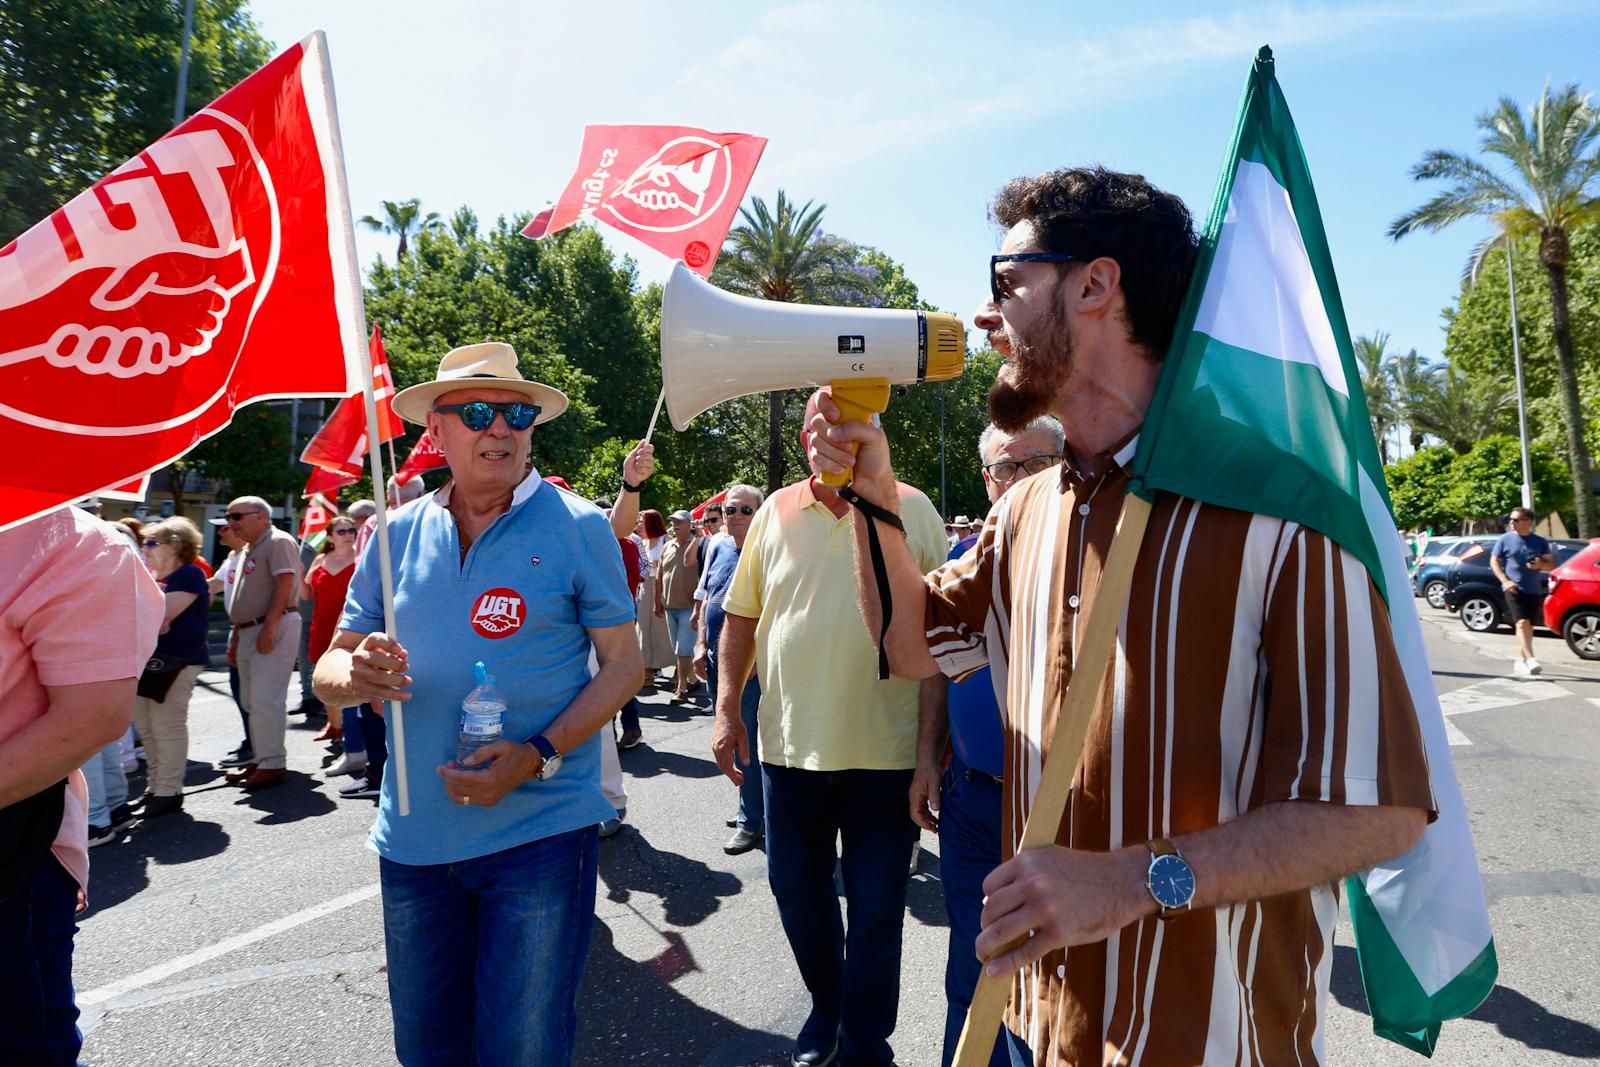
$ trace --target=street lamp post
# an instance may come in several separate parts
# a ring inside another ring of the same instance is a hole
[[[194,0],[186,0],[179,71],[173,121],[175,127],[185,119],[187,84],[194,6]]]
[[[1532,479],[1528,432],[1526,397],[1522,362],[1514,277],[1512,242],[1509,233],[1505,238],[1507,261],[1515,379],[1517,396],[1522,473],[1521,502],[1523,507],[1533,510]]]

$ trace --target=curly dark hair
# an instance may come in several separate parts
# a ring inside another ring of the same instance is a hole
[[[1198,242],[1190,212],[1178,197],[1157,188],[1141,175],[1116,172],[1098,166],[1059,169],[1036,177],[1018,177],[1006,183],[996,195],[990,210],[991,219],[1007,229],[1030,219],[1045,250],[1092,258],[1107,257],[1119,262],[1130,341],[1144,347],[1157,361],[1165,356],[1196,260]]]

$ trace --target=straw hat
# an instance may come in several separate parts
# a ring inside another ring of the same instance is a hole
[[[411,386],[397,393],[393,400],[394,410],[403,420],[425,426],[427,415],[439,396],[453,391],[470,388],[500,389],[521,393],[542,410],[534,425],[545,423],[564,413],[569,400],[560,390],[523,378],[518,367],[516,353],[511,345],[499,342],[488,342],[454,348],[441,359],[435,380]]]

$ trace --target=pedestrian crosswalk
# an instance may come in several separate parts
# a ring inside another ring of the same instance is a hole
[[[1446,733],[1452,746],[1469,746],[1473,743],[1452,720],[1455,716],[1513,706],[1531,704],[1571,696],[1570,690],[1552,681],[1513,678],[1494,678],[1468,685],[1440,695],[1440,701],[1445,720]]]

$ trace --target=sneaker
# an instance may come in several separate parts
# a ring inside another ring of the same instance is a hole
[[[377,799],[380,795],[380,783],[364,777],[358,779],[354,782],[339,789],[339,796],[343,799]]]
[[[104,827],[89,826],[87,840],[87,847],[93,848],[116,840],[120,832],[109,825]]]
[[[134,814],[130,804],[124,803],[113,808],[110,814],[110,829],[115,832],[122,829],[134,821]]]
[[[248,746],[243,746],[235,750],[226,757],[218,762],[218,766],[222,768],[234,768],[243,767],[254,763],[255,761],[252,749]]]
[[[1528,661],[1520,658],[1513,661],[1513,673],[1520,676],[1529,675],[1532,673],[1528,666]]]
[[[1527,673],[1531,675],[1537,675],[1541,673],[1542,667],[1536,659],[1530,658],[1525,661],[1527,669]]]
[[[625,750],[637,746],[642,741],[642,731],[637,728],[624,730],[618,743],[619,748]]]
[[[739,855],[752,850],[760,844],[762,837],[761,833],[739,828],[728,840],[723,847],[723,851],[729,855]]]
[[[599,827],[599,835],[601,839],[607,839],[613,837],[621,831],[623,823],[621,817],[614,817],[603,821]]]
[[[364,775],[368,765],[367,756],[363,753],[346,753],[342,760],[324,772],[324,776],[331,779],[343,776],[350,776],[360,774]]]
[[[183,794],[175,795],[151,796],[146,803],[143,812],[145,818],[147,819],[175,813],[181,811],[183,807]]]

